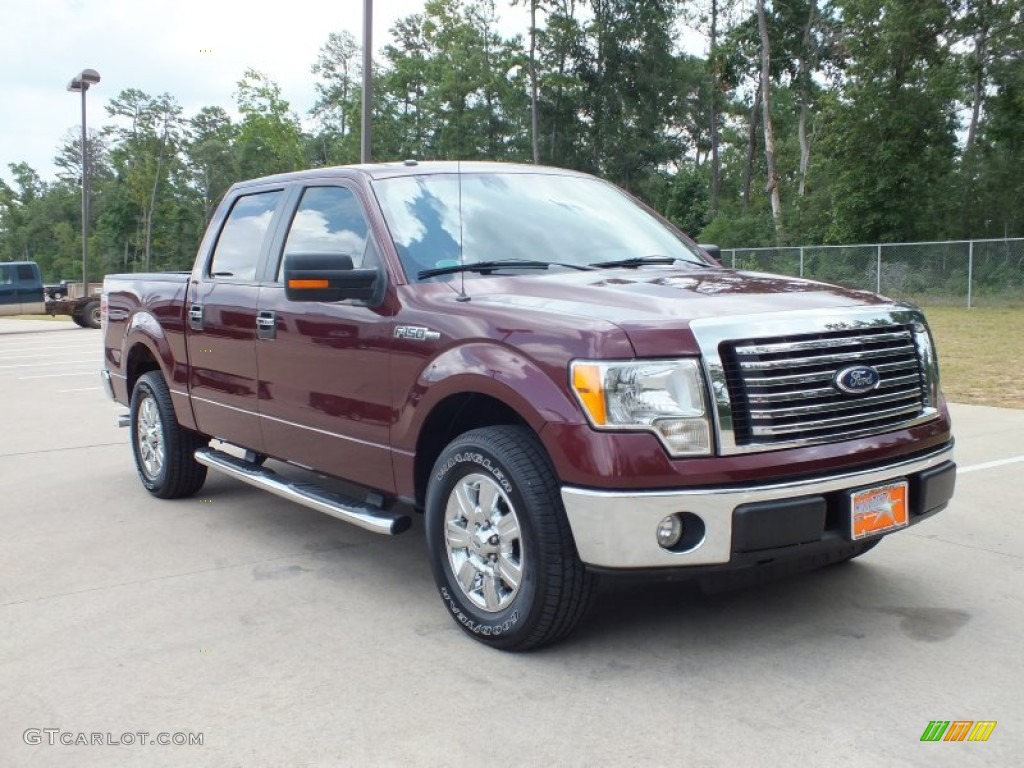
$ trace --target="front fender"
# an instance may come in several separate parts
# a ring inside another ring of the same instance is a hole
[[[474,393],[494,397],[515,411],[539,434],[546,423],[576,424],[585,422],[583,416],[568,390],[567,382],[557,382],[553,375],[513,348],[494,343],[474,342],[447,349],[425,366],[413,386],[399,405],[392,441],[394,448],[404,451],[414,451],[419,433],[426,419],[436,405],[449,396],[464,393]],[[562,370],[558,375],[564,378],[568,374]]]

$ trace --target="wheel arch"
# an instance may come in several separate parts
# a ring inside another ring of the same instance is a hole
[[[137,341],[130,348],[126,357],[125,371],[127,396],[130,402],[133,391],[140,377],[148,372],[155,370],[163,372],[155,354],[143,341]]]
[[[515,408],[495,396],[474,391],[463,391],[449,395],[434,405],[424,421],[417,438],[413,466],[414,494],[417,508],[423,508],[431,470],[438,457],[447,445],[460,435],[473,429],[492,426],[514,425],[526,427],[536,434],[538,433]]]
[[[447,349],[424,366],[413,385],[399,403],[392,438],[396,490],[400,496],[422,507],[429,472],[444,446],[460,434],[478,427],[509,425],[525,425],[538,437],[550,460],[551,452],[544,442],[544,426],[550,423],[580,423],[585,419],[568,390],[567,372],[563,386],[556,381],[557,376],[515,348],[491,342],[473,342]]]
[[[182,427],[195,431],[197,426],[187,391],[187,362],[185,358],[185,340],[183,334],[171,339],[155,316],[145,311],[140,311],[133,315],[125,332],[123,373],[126,378],[126,395],[130,403],[132,392],[139,378],[148,371],[159,370],[169,388],[177,419]]]

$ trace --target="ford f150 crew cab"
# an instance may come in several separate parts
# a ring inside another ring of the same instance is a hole
[[[668,575],[736,571],[798,559],[829,563],[856,557],[885,537],[946,507],[955,482],[950,422],[940,388],[934,344],[921,311],[883,297],[805,280],[729,270],[629,194],[588,175],[534,166],[409,162],[322,169],[252,180],[233,186],[212,219],[191,273],[107,276],[104,287],[105,379],[112,397],[128,407],[134,460],[143,486],[160,499],[187,496],[202,487],[208,467],[376,532],[398,534],[422,511],[428,555],[444,607],[464,630],[483,643],[509,650],[540,646],[565,636],[584,614],[598,573]],[[359,489],[339,493],[333,478]]]

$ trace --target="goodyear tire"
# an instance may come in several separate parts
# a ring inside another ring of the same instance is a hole
[[[150,371],[141,376],[136,384],[131,396],[130,419],[132,448],[138,474],[143,485],[151,494],[160,498],[169,499],[191,496],[201,488],[206,478],[207,468],[196,461],[193,455],[196,449],[208,443],[204,438],[183,428],[177,423],[167,385],[159,371]]]
[[[515,651],[539,647],[559,640],[573,629],[586,612],[593,592],[594,578],[580,562],[563,507],[556,477],[544,450],[531,430],[516,425],[475,429],[460,436],[446,447],[432,469],[426,496],[426,536],[432,570],[445,607],[457,623],[475,639],[498,649]]]

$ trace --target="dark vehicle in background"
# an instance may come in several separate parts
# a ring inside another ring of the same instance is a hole
[[[58,283],[50,285],[44,285],[44,290],[46,298],[55,301],[63,299],[70,295],[72,287],[76,282],[72,280],[63,280]]]
[[[111,275],[104,282],[104,375],[111,397],[128,407],[135,467],[143,485],[160,499],[187,496],[201,488],[209,468],[378,533],[399,534],[422,512],[430,561],[444,609],[475,639],[508,651],[536,647],[563,638],[586,612],[598,574],[695,576],[848,560],[947,506],[956,480],[952,437],[933,342],[921,311],[879,296],[799,279],[726,270],[662,218],[610,184],[583,174],[532,166],[407,162],[292,173],[235,184],[210,222],[191,274]]]
[[[30,261],[0,263],[0,316],[23,315],[70,315],[77,325],[96,329],[100,327],[101,316],[99,295],[90,295],[68,300],[68,285],[44,287],[38,265]]]

